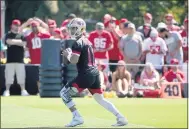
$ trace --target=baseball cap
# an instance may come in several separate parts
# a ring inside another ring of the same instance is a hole
[[[161,29],[167,29],[167,25],[165,23],[161,22],[159,23],[158,24],[158,25],[156,29],[158,30]]]
[[[130,28],[135,29],[135,25],[132,23],[125,23],[124,26],[126,28]]]
[[[173,19],[173,15],[169,13],[165,15],[165,19],[171,19],[169,20]]]
[[[158,31],[155,29],[153,29],[150,33],[150,37],[158,37]]]
[[[105,28],[103,23],[101,22],[97,22],[96,25],[96,29],[101,30],[103,30]]]
[[[152,19],[152,15],[149,13],[145,13],[144,16],[145,18]]]
[[[30,25],[34,27],[41,25],[38,23],[40,22],[38,22],[34,20],[35,21],[32,21]]]
[[[12,25],[19,25],[20,27],[21,23],[20,20],[16,19],[12,21]]]
[[[56,21],[54,20],[49,19],[48,21],[48,25],[50,28],[53,27],[57,27]]]
[[[170,64],[179,64],[179,62],[176,58],[172,58],[174,59],[171,59]]]

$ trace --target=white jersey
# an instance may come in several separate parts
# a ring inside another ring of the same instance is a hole
[[[164,40],[162,38],[158,37],[156,41],[154,42],[150,39],[152,38],[148,38],[144,40],[143,51],[149,50],[152,51],[154,49],[159,52],[160,52],[160,51],[164,53],[165,54],[157,54],[147,53],[146,56],[146,62],[149,62],[153,64],[154,65],[163,65],[164,63],[164,55],[166,54],[167,48],[166,44]],[[163,67],[161,66],[155,66],[156,69],[160,69]]]

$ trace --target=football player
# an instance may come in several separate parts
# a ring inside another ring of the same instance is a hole
[[[117,123],[112,126],[123,126],[127,124],[128,122],[126,118],[120,113],[112,103],[108,101],[103,97],[99,75],[98,69],[97,68],[95,64],[94,54],[93,50],[92,45],[88,39],[83,36],[83,32],[84,33],[86,28],[86,24],[84,20],[80,18],[75,18],[70,21],[70,22],[68,26],[70,35],[72,39],[75,39],[75,42],[71,48],[68,48],[63,51],[63,56],[67,58],[69,62],[73,64],[77,64],[78,74],[78,76],[72,81],[68,83],[61,89],[60,94],[60,95],[62,99],[65,104],[73,114],[73,118],[71,122],[65,126],[68,127],[72,127],[83,124],[84,122],[83,118],[82,117],[78,111],[74,102],[73,101],[71,96],[82,91],[87,88],[91,93],[92,94],[94,99],[102,106],[116,116],[117,120]]]

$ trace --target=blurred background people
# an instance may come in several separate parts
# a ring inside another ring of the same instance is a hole
[[[34,20],[30,23],[30,26],[32,30],[32,32],[26,37],[27,41],[27,46],[29,53],[31,61],[31,64],[40,64],[41,60],[41,48],[42,46],[41,39],[46,39],[50,38],[50,34],[47,32],[45,33],[41,32],[40,27],[40,23]]]
[[[159,23],[157,29],[159,33],[160,37],[162,37],[165,41],[166,44],[168,48],[168,52],[166,56],[166,63],[169,64],[170,64],[171,59],[176,58],[178,61],[179,59],[179,64],[182,64],[183,62],[183,57],[182,42],[182,38],[180,34],[178,32],[174,31],[169,31],[167,27],[164,23]]]
[[[167,47],[165,42],[162,38],[158,37],[158,33],[155,29],[150,33],[150,37],[145,40],[144,39],[143,48],[143,52],[145,56],[145,61],[148,62],[153,63],[151,64],[156,65],[155,68],[161,75],[162,73],[162,66],[160,65],[164,65],[164,56],[165,56],[167,51]]]
[[[123,60],[119,60],[121,61],[118,61],[118,65],[116,70],[117,71],[113,72],[112,77],[112,90],[116,91],[118,97],[126,96],[129,90],[129,88],[131,84],[131,75],[127,69],[126,70],[125,62]]]
[[[145,67],[144,68],[144,69],[141,74],[140,79],[140,84],[144,86],[151,87],[155,89],[155,88],[159,87],[159,83],[158,85],[160,78],[159,73],[156,71],[152,63],[147,62]]]
[[[54,36],[55,33],[54,32],[57,27],[56,21],[51,19],[48,19],[48,22],[49,32],[51,36]]]
[[[173,14],[169,13],[165,15],[165,22],[167,26],[167,29],[170,31],[179,31],[180,29],[181,28],[175,25],[174,24],[174,19]]]
[[[125,60],[126,64],[133,64],[132,66],[130,65],[127,66],[127,70],[132,74],[132,78],[134,79],[139,67],[140,66],[133,65],[135,64],[139,64],[141,63],[140,59],[142,54],[142,41],[141,37],[137,34],[136,35],[135,25],[132,23],[126,23],[124,26],[125,30],[126,28],[127,34],[128,35],[123,36],[120,41],[120,48],[122,52],[124,57],[124,62]]]
[[[104,70],[108,73],[109,68],[107,64],[108,64],[109,60],[108,53],[109,50],[113,49],[113,40],[111,35],[108,31],[104,30],[104,24],[100,22],[96,23],[96,30],[91,32],[92,33],[90,33],[88,38],[91,43],[92,43],[94,50],[95,58],[96,62],[101,61],[106,64],[106,69]]]
[[[185,18],[184,22],[183,25],[184,23],[184,28],[180,33],[182,37],[182,41],[183,55],[183,60],[184,62],[188,61],[188,48],[189,50],[188,38],[189,34],[188,33],[188,18]]]
[[[175,58],[171,59],[171,60],[170,64],[174,66],[171,66],[171,69],[167,72],[166,72],[162,78],[162,80],[164,80],[168,82],[179,82],[184,83],[185,81],[185,77],[183,73],[179,68],[178,66],[179,64],[179,60],[178,60]]]
[[[6,34],[5,39],[5,43],[7,46],[7,62],[5,66],[5,75],[6,85],[6,89],[3,94],[5,96],[10,96],[10,88],[14,81],[14,77],[16,73],[16,77],[17,81],[21,88],[21,94],[22,96],[26,96],[29,95],[25,88],[25,81],[26,75],[25,70],[25,66],[23,62],[24,56],[24,48],[26,45],[26,40],[22,34],[19,34],[19,27],[21,26],[21,22],[18,20],[16,19],[12,21],[12,22],[10,31]]]

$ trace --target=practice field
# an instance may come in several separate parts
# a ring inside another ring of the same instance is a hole
[[[72,115],[66,107],[62,102],[61,98],[41,98],[38,96],[21,97],[19,96],[12,96],[10,97],[1,97],[1,128],[35,128],[39,127],[52,128],[63,128],[65,124],[71,121]],[[119,110],[128,118],[129,122],[127,126],[121,128],[162,128],[160,127],[169,128],[187,128],[187,99],[133,99],[126,99],[128,98],[121,99],[115,98],[111,98],[110,101],[114,103]],[[94,127],[98,128],[102,127],[111,128],[111,125],[116,122],[115,117],[107,111],[102,107],[97,104],[92,98],[74,98],[75,101],[80,112],[83,116],[85,123],[78,128]]]

